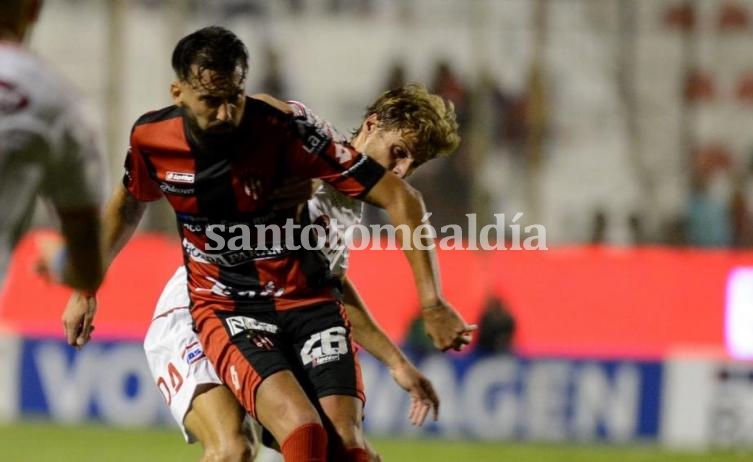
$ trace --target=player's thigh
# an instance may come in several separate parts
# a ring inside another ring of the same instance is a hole
[[[222,455],[218,460],[251,460],[253,444],[253,434],[246,431],[244,421],[246,414],[232,393],[224,385],[205,384],[198,387],[190,409],[184,418],[184,424],[187,430],[199,440],[210,455]]]
[[[220,384],[220,380],[211,364],[205,356],[201,345],[192,327],[192,321],[187,309],[178,309],[155,319],[151,322],[144,340],[144,347],[149,368],[158,389],[165,400],[176,422],[180,425],[187,442],[193,442],[195,438],[186,429],[184,425],[185,416],[191,408],[191,403],[201,387]]]
[[[294,364],[296,373],[300,375],[307,391],[317,399],[327,396],[340,395],[353,397],[365,400],[364,390],[358,358],[353,346],[349,324],[344,309],[337,303],[326,303],[312,307],[286,312],[283,322],[286,329],[293,338],[290,362]]]
[[[220,377],[248,413],[262,423],[278,441],[284,441],[291,432],[298,427],[310,423],[321,423],[318,414],[291,371],[287,342],[279,323],[278,313],[274,312],[220,312],[194,307],[192,313],[207,355],[215,366]]]
[[[197,334],[204,347],[205,353],[215,368],[218,375],[248,414],[256,418],[256,399],[258,387],[267,378],[277,372],[290,369],[289,361],[279,349],[280,338],[280,330],[276,323],[276,313],[270,312],[249,314],[229,311],[216,311],[210,306],[194,306],[191,313],[197,328]]]
[[[363,447],[362,427],[364,392],[360,368],[350,334],[350,325],[344,311],[340,305],[331,303],[286,313],[285,326],[294,336],[293,349],[291,362],[296,364],[300,380],[313,399],[318,401],[324,414],[346,447]]]

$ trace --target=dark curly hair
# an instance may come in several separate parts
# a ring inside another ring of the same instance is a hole
[[[230,75],[240,68],[244,81],[248,70],[248,50],[242,41],[233,32],[218,26],[210,26],[198,30],[182,38],[175,47],[172,56],[172,66],[178,78],[185,81],[189,80],[192,76],[191,66],[197,65],[199,74],[204,70],[211,70],[226,75]]]

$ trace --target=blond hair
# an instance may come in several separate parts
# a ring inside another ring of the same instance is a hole
[[[373,114],[377,116],[379,127],[386,130],[397,130],[401,132],[409,143],[415,160],[413,166],[416,167],[439,156],[449,155],[457,149],[461,139],[458,133],[458,126],[453,104],[438,95],[430,93],[423,84],[411,83],[398,88],[385,92],[367,109],[365,119]]]

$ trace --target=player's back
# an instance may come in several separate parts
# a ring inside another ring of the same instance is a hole
[[[57,208],[75,208],[97,205],[101,198],[103,165],[92,130],[84,124],[82,107],[71,87],[56,73],[35,56],[20,46],[2,43],[0,47],[0,283],[3,279],[10,254],[16,242],[29,223],[37,194],[41,193],[49,197]]]

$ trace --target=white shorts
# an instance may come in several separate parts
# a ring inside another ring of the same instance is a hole
[[[204,355],[202,346],[193,328],[192,319],[189,312],[189,301],[185,269],[180,267],[166,285],[158,301],[155,313],[144,340],[144,347],[150,370],[160,392],[167,403],[174,418],[179,425],[187,442],[192,443],[196,441],[195,437],[188,432],[184,425],[184,419],[189,410],[197,388],[203,384],[222,384],[209,360]]]

